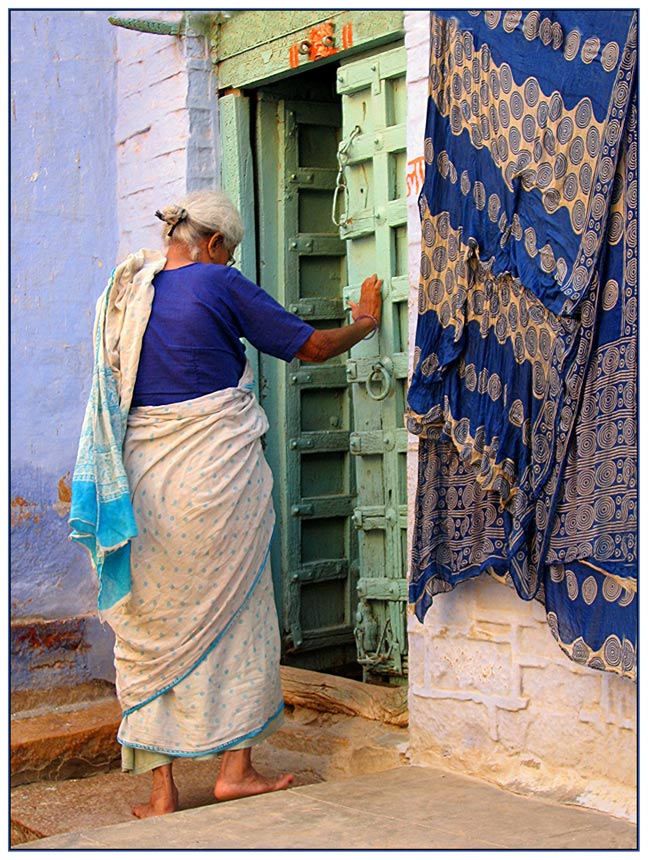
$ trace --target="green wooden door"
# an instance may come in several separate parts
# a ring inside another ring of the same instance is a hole
[[[284,662],[309,668],[341,671],[355,664],[354,619],[356,606],[357,536],[352,521],[355,498],[353,459],[349,451],[352,409],[344,356],[318,366],[294,360],[290,365],[260,356],[260,396],[271,422],[266,453],[276,479],[274,496],[278,525],[273,546],[273,568],[284,643]],[[342,324],[345,317],[342,296],[347,281],[345,247],[330,217],[336,177],[336,153],[341,126],[341,114],[331,69],[325,80],[257,91],[256,128],[260,283],[286,307],[317,327],[329,328]],[[283,95],[298,92],[310,96],[302,101]]]
[[[357,490],[353,519],[359,538],[359,562],[358,599],[355,630],[359,660],[366,678],[375,677],[397,682],[407,673],[406,599],[407,531],[406,431],[403,426],[408,366],[406,159],[406,49],[398,47],[342,64],[337,73],[337,89],[342,97],[343,139],[353,139],[347,153],[346,183],[349,191],[348,221],[339,231],[347,246],[348,285],[344,297],[357,300],[361,281],[374,271],[384,280],[382,322],[378,335],[356,346],[346,364],[352,394],[354,425],[349,441],[355,466]]]
[[[284,661],[304,667],[353,674],[366,679],[400,682],[407,673],[406,596],[406,433],[403,424],[407,375],[407,316],[406,137],[405,50],[377,49],[370,55],[311,73],[255,90],[252,107],[256,184],[259,283],[286,307],[321,328],[348,323],[347,298],[358,299],[361,280],[375,271],[384,281],[383,321],[379,335],[322,366],[295,361],[289,365],[259,356],[259,395],[271,421],[266,453],[275,477],[276,530],[272,560],[283,640]],[[332,207],[338,175],[338,144],[359,127],[348,149],[349,222],[340,229],[333,223]]]

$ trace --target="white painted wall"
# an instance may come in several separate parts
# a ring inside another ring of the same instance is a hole
[[[412,613],[409,618],[410,712],[410,754],[413,764],[436,764],[482,778],[520,792],[579,804],[636,821],[636,686],[629,680],[576,665],[560,650],[546,623],[544,609],[537,601],[525,602],[511,589],[485,577],[462,584],[450,593],[437,596],[422,625]],[[410,344],[414,343],[421,236],[417,203],[426,113],[429,42],[429,11],[414,11],[405,14],[408,61],[408,154],[410,182],[408,209],[410,289]],[[411,437],[408,458],[409,499],[412,513],[417,477],[417,441]]]
[[[115,137],[117,153],[118,221],[120,228],[119,259],[140,247],[159,248],[162,223],[154,215],[156,210],[176,201],[188,191],[219,185],[219,177],[216,88],[205,39],[198,35],[175,36],[157,35],[117,28],[117,124]],[[182,11],[124,12],[121,17],[138,17],[177,22],[182,18]]]

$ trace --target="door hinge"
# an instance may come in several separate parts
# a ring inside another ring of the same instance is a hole
[[[408,584],[406,579],[402,578],[396,579],[385,577],[365,577],[358,580],[357,587],[357,591],[360,598],[371,600],[382,600],[407,602],[408,596]]]

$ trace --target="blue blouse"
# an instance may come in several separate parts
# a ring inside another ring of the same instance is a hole
[[[244,337],[260,351],[287,361],[291,360],[315,330],[312,326],[286,310],[267,293],[234,268],[213,264],[194,263],[177,269],[160,271],[154,278],[155,293],[150,317],[143,340],[132,406],[163,405],[203,396],[208,393],[237,385],[245,366],[245,349],[240,339]]]

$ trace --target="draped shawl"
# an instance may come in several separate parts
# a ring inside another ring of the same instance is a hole
[[[138,532],[133,512],[128,481],[122,458],[122,451],[143,336],[150,314],[154,294],[153,277],[164,267],[166,259],[163,254],[143,249],[129,256],[112,271],[107,287],[97,301],[94,328],[94,359],[92,385],[85,413],[73,476],[70,518],[71,539],[86,547],[97,572],[99,583],[98,605],[100,613],[126,597],[130,590],[130,541]]]
[[[522,598],[545,600],[549,624],[562,649],[580,663],[634,677],[636,672],[637,482],[636,458],[637,288],[637,180],[636,11],[499,11],[432,12],[428,111],[424,145],[425,179],[420,198],[422,249],[413,373],[408,396],[407,428],[419,437],[419,465],[409,596],[421,621],[436,594],[486,570],[511,582]]]

